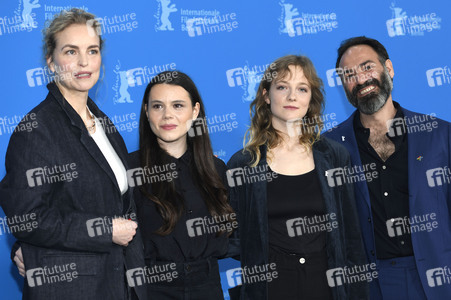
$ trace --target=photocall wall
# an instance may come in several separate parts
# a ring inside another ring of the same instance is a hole
[[[33,121],[22,128],[15,127],[30,110],[44,99],[47,93],[46,85],[53,79],[42,57],[42,30],[47,22],[61,10],[79,7],[95,14],[102,25],[101,33],[105,41],[102,57],[104,67],[100,82],[90,91],[90,96],[113,121],[126,142],[129,152],[137,150],[138,138],[139,111],[145,87],[157,73],[168,70],[180,70],[190,75],[198,87],[206,106],[207,122],[215,154],[225,162],[242,147],[243,137],[249,123],[249,106],[254,97],[264,70],[277,58],[289,54],[303,54],[311,59],[324,83],[326,95],[325,130],[332,128],[349,116],[355,110],[348,102],[335,69],[336,51],[341,41],[352,36],[363,35],[377,39],[386,46],[395,71],[393,98],[406,108],[451,121],[451,23],[451,2],[444,0],[418,1],[382,1],[332,0],[310,1],[283,0],[277,1],[231,1],[131,0],[88,1],[76,0],[5,0],[0,2],[0,50],[2,54],[0,131],[0,179],[5,175],[4,159],[10,136],[14,130],[33,130]],[[10,259],[10,250],[15,238],[0,211],[0,288],[3,299],[20,299],[22,280]],[[228,289],[241,283],[239,263],[230,258],[220,262],[224,295],[228,300]]]

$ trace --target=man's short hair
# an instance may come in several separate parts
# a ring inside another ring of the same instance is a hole
[[[369,38],[365,36],[357,36],[359,37],[354,37],[344,40],[341,44],[337,51],[338,55],[336,63],[336,68],[338,68],[341,59],[343,55],[350,47],[358,45],[368,45],[378,54],[379,60],[383,65],[388,58],[389,60],[389,56],[385,47],[378,41],[374,39]]]

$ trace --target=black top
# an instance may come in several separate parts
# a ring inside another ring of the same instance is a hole
[[[188,150],[178,159],[171,157],[170,159],[177,174],[175,181],[176,191],[182,196],[185,206],[185,211],[170,234],[163,236],[153,233],[163,225],[163,219],[157,211],[155,203],[143,195],[139,188],[134,188],[135,201],[137,205],[138,224],[141,232],[144,245],[146,263],[153,261],[188,262],[211,257],[219,258],[225,255],[227,251],[228,239],[226,233],[216,237],[216,233],[211,230],[209,234],[205,228],[197,222],[189,221],[196,218],[209,218],[206,220],[211,220],[211,216],[199,189],[193,181],[191,173],[194,164],[191,150]],[[222,178],[226,187],[226,167],[224,162],[218,158],[214,157],[215,166],[218,173]],[[140,166],[139,155],[139,150],[130,154],[132,163],[135,168]],[[170,167],[164,169],[163,173],[174,172],[172,168]],[[150,184],[148,190],[150,193]]]
[[[370,197],[374,227],[376,250],[378,259],[387,259],[413,255],[413,251],[411,237],[405,225],[397,226],[395,219],[409,217],[408,169],[408,155],[407,134],[405,128],[404,116],[397,102],[393,102],[397,111],[395,118],[403,123],[393,122],[391,130],[386,135],[395,144],[395,151],[385,162],[382,160],[368,141],[370,134],[370,129],[364,128],[361,122],[359,113],[355,114],[354,124],[355,132],[361,160],[363,166],[375,163],[378,176],[371,180],[367,180],[367,184]],[[394,227],[392,221],[395,221]]]
[[[316,169],[307,173],[293,176],[277,174],[277,177],[267,184],[268,217],[269,237],[269,245],[289,254],[308,254],[324,250],[326,241],[326,231],[327,225],[324,219],[326,211],[325,202],[321,191],[321,187]]]

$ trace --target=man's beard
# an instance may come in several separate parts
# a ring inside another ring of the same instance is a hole
[[[350,103],[355,107],[362,113],[369,115],[371,115],[378,111],[384,106],[388,99],[390,95],[393,88],[393,83],[387,70],[384,66],[384,72],[380,75],[380,80],[373,78],[367,81],[361,85],[357,85],[353,88],[352,92],[345,88],[346,95]],[[378,91],[376,90],[363,97],[357,98],[357,95],[360,90],[370,85],[374,85],[380,90]]]

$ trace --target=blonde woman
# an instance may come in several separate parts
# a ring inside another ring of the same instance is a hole
[[[245,147],[232,156],[228,164],[231,181],[240,174],[240,181],[231,182],[231,203],[238,215],[241,266],[243,270],[243,285],[231,291],[231,295],[239,295],[242,299],[367,299],[367,283],[329,287],[326,271],[334,268],[366,264],[351,185],[329,186],[327,178],[328,170],[349,166],[349,155],[345,149],[335,142],[319,136],[322,127],[321,114],[324,106],[323,85],[312,63],[307,57],[290,55],[278,59],[267,69],[259,86],[256,98],[251,104],[250,112],[252,121],[245,140]],[[265,275],[265,280],[249,280],[263,277],[255,277],[259,272]]]
[[[131,289],[126,282],[126,266],[130,269],[144,265],[142,243],[137,231],[136,214],[131,190],[127,181],[127,151],[124,141],[109,118],[102,112],[88,95],[89,91],[98,82],[101,66],[102,37],[97,34],[98,24],[94,15],[79,9],[71,9],[56,16],[44,33],[44,54],[49,68],[55,75],[55,80],[47,85],[48,94],[45,100],[31,110],[37,125],[32,131],[17,131],[11,136],[6,156],[6,175],[0,183],[1,205],[7,217],[33,220],[33,230],[13,232],[21,247],[14,258],[22,275],[26,273],[22,299],[62,299],[66,300],[91,299],[129,299],[135,291],[139,299],[146,299],[145,290]],[[20,125],[27,122],[26,117]]]

